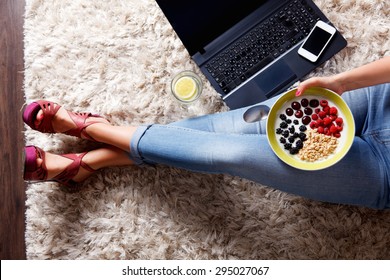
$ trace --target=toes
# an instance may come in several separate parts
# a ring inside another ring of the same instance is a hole
[[[38,156],[36,160],[37,168],[41,168],[41,167],[43,163],[43,159],[42,159],[39,157]]]
[[[34,122],[35,127],[40,127],[38,126],[42,123],[44,116],[43,112],[41,109],[37,114],[35,119]]]

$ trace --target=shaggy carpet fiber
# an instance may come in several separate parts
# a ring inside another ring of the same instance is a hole
[[[26,241],[28,259],[354,259],[390,259],[390,212],[311,201],[242,179],[223,175],[197,174],[164,166],[139,168],[130,167],[104,169],[88,179],[80,193],[67,193],[61,190],[56,183],[30,183],[27,188]],[[181,106],[171,97],[169,86],[172,76],[181,70],[198,70],[155,2],[151,0],[116,0],[102,1],[80,0],[27,0],[25,12],[25,103],[42,98],[56,101],[72,110],[97,112],[107,117],[114,124],[169,123],[183,118],[228,110],[215,90],[204,80],[204,93],[198,102],[188,107]],[[335,24],[348,41],[348,47],[310,75],[327,75],[347,70],[390,54],[390,2],[381,0],[315,0],[315,2]],[[79,152],[93,148],[90,142],[63,135],[42,134],[26,127],[25,134],[26,144],[33,144],[55,153]]]

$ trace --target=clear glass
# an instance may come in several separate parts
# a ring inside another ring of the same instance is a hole
[[[189,104],[195,101],[200,97],[202,90],[203,85],[201,80],[199,76],[195,73],[187,70],[179,73],[172,79],[171,86],[171,90],[172,94],[176,99],[182,103],[187,104]],[[181,78],[187,78],[191,80],[190,84],[194,86],[194,89],[186,96],[184,96],[177,91],[177,83],[184,80]]]

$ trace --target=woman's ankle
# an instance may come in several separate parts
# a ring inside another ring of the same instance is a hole
[[[50,153],[46,153],[45,162],[46,167],[47,171],[47,179],[49,180],[54,178],[66,170],[73,162],[73,160],[64,156]],[[73,181],[77,182],[81,182],[83,181],[93,174],[93,172],[91,172],[85,169],[81,166],[80,166],[77,173],[72,179]],[[87,153],[82,160],[85,164],[84,158],[89,154]]]

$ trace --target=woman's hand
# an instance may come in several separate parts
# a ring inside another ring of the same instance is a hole
[[[309,88],[314,87],[321,87],[329,89],[335,92],[340,95],[344,92],[343,85],[337,80],[336,76],[331,76],[329,77],[314,77],[300,83],[297,89],[296,96],[300,96],[303,93]]]
[[[328,77],[313,77],[301,83],[298,88],[295,96],[299,96],[308,88],[317,86],[327,88],[335,92],[340,95],[347,91],[379,84],[390,82],[390,56],[386,56],[379,60],[351,70]]]

